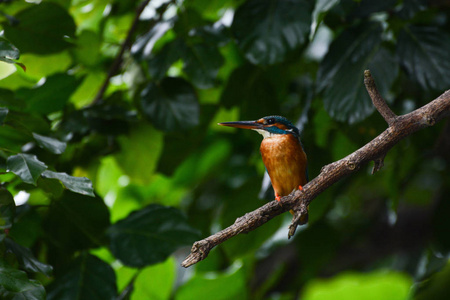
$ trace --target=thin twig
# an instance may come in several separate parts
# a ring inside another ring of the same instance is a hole
[[[195,243],[192,247],[191,252],[181,265],[184,267],[188,267],[206,258],[212,248],[234,236],[244,232],[249,232],[256,229],[276,216],[295,207],[307,207],[313,199],[333,184],[348,175],[357,171],[362,165],[385,156],[388,151],[401,140],[407,136],[421,129],[432,125],[444,118],[450,116],[450,89],[436,99],[424,106],[408,114],[396,117],[394,122],[383,132],[364,146],[346,157],[340,160],[323,167],[319,175],[303,187],[303,191],[297,190],[289,195],[282,198],[280,206],[277,201],[272,201],[257,209],[237,219],[234,224],[223,230]],[[290,229],[294,226],[297,224],[291,224]]]
[[[364,75],[364,83],[367,91],[372,100],[373,104],[378,111],[382,116],[390,127],[393,124],[397,117],[395,113],[390,109],[385,100],[381,95],[378,90],[376,86],[375,82],[369,70],[365,70]]]
[[[113,62],[101,87],[97,94],[92,103],[94,105],[99,103],[103,98],[105,92],[110,83],[110,79],[117,73],[121,65],[125,51],[131,48],[133,35],[137,28],[140,16],[145,8],[151,0],[146,0],[137,7],[135,16],[131,26],[127,34],[126,38],[122,44],[118,54]]]

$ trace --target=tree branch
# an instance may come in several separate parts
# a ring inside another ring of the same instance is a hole
[[[364,83],[368,92],[369,96],[370,96],[375,107],[385,120],[391,127],[397,117],[395,113],[390,109],[386,102],[377,89],[374,79],[371,75],[370,70],[364,70]]]
[[[450,116],[450,89],[428,104],[405,115],[397,116],[391,111],[379,94],[369,72],[365,74],[365,83],[376,108],[389,124],[387,129],[363,147],[340,160],[323,167],[319,175],[303,187],[303,191],[297,190],[281,199],[281,205],[276,201],[272,201],[257,209],[237,219],[231,226],[193,244],[190,255],[182,263],[182,267],[188,267],[206,258],[212,248],[234,236],[252,231],[278,215],[293,208],[297,211],[289,228],[289,234],[295,232],[297,220],[303,215],[307,214],[306,208],[313,199],[333,184],[344,177],[355,172],[364,164],[372,160],[376,162],[377,168],[381,166],[380,161],[392,147],[405,137],[421,129],[432,125],[444,118]]]
[[[150,1],[151,0],[145,0],[137,7],[135,16],[133,20],[132,24],[127,34],[126,38],[122,44],[119,52],[113,62],[102,85],[92,103],[93,105],[98,104],[102,100],[108,86],[109,86],[110,80],[119,70],[122,63],[124,53],[132,46],[132,39],[138,25],[140,16]],[[170,5],[174,3],[171,1],[162,5],[160,10],[158,8],[159,14],[159,18],[155,19],[150,28],[154,27],[162,18],[165,12]]]
[[[123,56],[126,50],[130,48],[132,44],[132,38],[135,31],[136,31],[140,16],[145,8],[151,0],[146,0],[137,7],[135,16],[131,26],[127,34],[126,38],[122,44],[118,54],[113,62],[101,87],[93,101],[92,104],[96,104],[100,102],[103,98],[103,96],[110,82],[110,80],[118,71],[122,62]]]

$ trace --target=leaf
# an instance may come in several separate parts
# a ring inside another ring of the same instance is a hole
[[[261,178],[254,176],[240,187],[232,191],[226,198],[226,200],[221,210],[221,216],[219,220],[221,228],[225,228],[233,224],[236,218],[243,215],[248,212],[256,209],[265,203],[257,197],[259,191],[261,188]],[[280,229],[280,225],[282,224],[282,218],[278,218],[273,220],[264,227],[264,230],[257,230],[252,232],[247,235],[240,235],[235,237],[224,244],[222,248],[228,257],[233,259],[245,257],[249,255],[251,256]],[[246,247],[242,247],[245,242]]]
[[[84,252],[74,260],[61,276],[57,277],[53,283],[48,288],[48,292],[47,299],[50,300],[54,299],[58,300],[63,299],[88,299],[92,300],[115,299],[117,295],[116,278],[114,271],[109,264],[90,254]]]
[[[36,185],[36,182],[39,177],[47,168],[47,167],[43,162],[39,161],[35,155],[25,154],[20,152],[19,154],[8,157],[7,162],[7,166],[8,170],[12,172],[21,178],[24,182]]]
[[[225,62],[217,47],[204,43],[193,43],[187,42],[184,49],[182,50],[182,54],[184,61],[184,65],[183,69],[190,78],[194,85],[195,85],[199,88],[204,89],[209,88],[214,86],[215,79],[220,67]]]
[[[42,173],[43,177],[56,179],[60,180],[65,187],[69,190],[73,192],[88,196],[95,197],[92,182],[88,178],[84,177],[77,177],[71,176],[66,173],[60,172],[55,172],[48,170]]]
[[[397,56],[400,62],[404,67],[412,79],[417,82],[425,89],[443,90],[447,89],[450,81],[450,35],[447,33],[435,27],[405,26],[401,31],[398,38],[397,49]]]
[[[185,46],[181,39],[176,39],[169,42],[164,45],[160,51],[156,54],[151,56],[148,60],[148,69],[150,74],[153,78],[157,80],[161,80],[166,74],[168,70],[181,56],[180,49]]]
[[[43,222],[43,227],[48,239],[58,242],[53,247],[63,252],[57,255],[66,255],[77,251],[106,244],[105,230],[110,224],[109,217],[109,210],[101,199],[97,197],[94,198],[65,191],[61,198],[57,201],[53,201],[49,209],[48,214]]]
[[[370,273],[342,273],[330,279],[316,279],[309,281],[305,287],[301,296],[302,299],[314,299],[318,300],[333,299],[347,299],[349,294],[355,299],[363,299],[370,295],[370,298],[377,299],[407,299],[410,295],[412,280],[410,276],[404,273],[396,272],[390,272],[378,271]]]
[[[158,84],[151,82],[147,86],[142,92],[140,101],[144,116],[149,119],[156,128],[166,131],[186,130],[196,126],[199,122],[199,106],[195,92],[191,85],[182,78],[174,78],[170,77],[164,79]]]
[[[0,107],[0,126],[4,124],[4,121],[8,114],[9,110],[8,108],[4,107]]]
[[[159,80],[163,78],[172,64],[181,58],[184,62],[183,70],[190,78],[193,84],[202,89],[214,86],[215,81],[219,68],[224,64],[224,60],[216,45],[223,39],[223,34],[216,29],[211,29],[205,26],[196,30],[192,30],[188,37],[184,39],[180,38],[175,39],[167,43],[158,51],[156,55],[151,55],[148,60],[149,72],[153,78]]]
[[[42,148],[45,148],[51,152],[55,154],[61,154],[65,151],[66,147],[66,143],[62,142],[57,139],[45,136],[40,135],[35,133],[32,133],[33,137]]]
[[[0,39],[0,58],[6,58],[10,59],[15,60],[19,59],[20,55],[20,53],[19,51],[15,46],[3,39]]]
[[[10,126],[0,126],[0,149],[5,150],[5,149],[10,152],[20,152],[23,145],[31,141],[30,137],[27,133],[22,130],[17,129]],[[11,116],[11,110],[9,114]],[[10,119],[9,117],[8,115],[8,119]]]
[[[63,50],[73,45],[68,41],[67,37],[75,37],[75,31],[76,27],[74,21],[68,12],[59,5],[52,2],[44,2],[40,4],[31,6],[21,11],[14,16],[20,21],[12,25],[6,22],[2,24],[5,35],[22,53],[30,52],[40,54],[46,54],[55,53]]]
[[[25,271],[30,272],[42,273],[48,276],[51,276],[53,267],[47,264],[41,262],[35,258],[30,249],[24,247],[16,243],[10,238],[5,238],[5,244],[7,248],[14,253],[20,265]]]
[[[41,55],[29,53],[21,56],[21,60],[27,67],[27,78],[32,79],[36,81],[40,80],[44,77],[47,78],[55,74],[60,73],[64,73],[74,64],[73,59],[69,51],[63,51],[57,53],[43,56]]]
[[[148,185],[154,176],[154,171],[158,162],[163,146],[163,134],[152,126],[146,123],[137,125],[132,128],[127,136],[118,136],[118,142],[121,148],[121,151],[115,155],[116,161],[125,174],[129,176],[132,181],[141,184]]]
[[[181,246],[188,245],[192,243],[198,236],[197,231],[190,227],[185,218],[180,211],[174,208],[153,204],[132,213],[129,216],[113,225],[109,228],[107,233],[110,238],[110,248],[115,257],[128,266],[137,267],[142,267],[164,261],[170,255]]]
[[[277,105],[275,89],[272,83],[267,79],[263,70],[257,67],[247,64],[235,69],[229,77],[228,81],[221,96],[221,103],[228,109],[236,105],[240,106],[240,119],[256,119],[262,116],[274,113],[279,110]]]
[[[196,37],[192,40],[196,40],[199,38],[207,44],[215,45],[220,47],[223,46],[230,41],[231,37],[230,36],[229,28],[222,24],[218,25],[217,23],[213,25],[206,25],[201,27],[193,28],[189,33],[189,37]]]
[[[323,100],[325,108],[331,117],[339,121],[344,121],[353,123],[361,120],[373,112],[374,108],[363,84],[363,73],[369,66],[378,49],[381,42],[381,35],[382,29],[380,24],[376,23],[370,23],[363,26],[361,25],[355,28],[345,31],[332,42],[328,52],[319,67],[317,82],[318,82],[318,90],[323,92]],[[376,78],[378,83],[383,80],[387,80],[387,78]],[[382,86],[390,85],[387,83]]]
[[[301,0],[296,1],[292,0],[272,0],[268,1],[250,0],[241,5],[236,11],[231,28],[234,35],[240,48],[244,53],[246,58],[253,64],[267,65],[282,62],[286,57],[289,52],[298,48],[306,43],[310,29],[311,23],[311,7],[307,1]]]
[[[12,299],[41,300],[46,300],[46,295],[45,290],[41,283],[37,281],[33,280],[29,280],[25,272],[8,267],[3,261],[0,265],[0,294],[3,299]]]
[[[323,20],[325,17],[328,11],[334,7],[338,2],[339,4],[339,0],[317,0],[312,15],[312,21],[311,36],[314,36]]]
[[[373,77],[376,81],[377,87],[382,96],[390,103],[392,99],[389,96],[389,92],[392,86],[398,75],[399,71],[399,65],[397,60],[394,54],[386,48],[381,47],[375,54],[372,58],[369,64],[369,68]]]
[[[439,268],[427,274],[422,278],[420,279],[421,281],[414,283],[415,287],[408,296],[416,300],[439,299],[445,299],[446,295],[450,294],[450,287],[448,284],[448,278],[450,278],[450,265],[447,261],[447,263],[443,268]],[[422,268],[428,268],[432,266],[436,267],[435,262],[437,259],[435,255],[423,255],[426,266],[422,266]],[[440,266],[442,263],[438,264]],[[407,298],[406,296],[403,298]]]
[[[23,109],[24,105],[24,102],[17,99],[16,100],[15,94],[12,90],[1,88],[0,89],[0,106],[3,108],[10,108],[8,109],[14,108],[19,109]]]
[[[180,287],[175,298],[177,300],[200,299],[213,299],[218,300],[235,299],[237,300],[242,299],[249,299],[248,291],[246,287],[246,281],[245,268],[239,263],[234,263],[227,272],[212,272],[207,275],[197,272],[190,280]]]
[[[139,37],[133,45],[131,49],[131,54],[138,60],[146,59],[151,55],[153,48],[155,44],[172,26],[172,20],[167,21],[157,22],[150,31]]]
[[[0,230],[3,230],[11,228],[15,215],[15,210],[16,208],[14,200],[12,194],[6,189],[2,187],[0,189]]]
[[[47,114],[58,111],[63,109],[72,94],[77,88],[81,81],[81,79],[65,74],[59,73],[48,77],[43,85],[30,89],[19,89],[17,92],[17,97],[26,101],[27,105],[26,111],[36,113]]]
[[[141,270],[134,283],[134,290],[131,296],[131,300],[148,299],[169,299],[175,283],[176,275],[176,263],[175,259],[171,257],[162,263],[147,267]]]
[[[39,238],[43,237],[42,222],[41,211],[34,206],[34,204],[40,205],[38,204],[47,205],[50,201],[45,201],[43,198],[37,199],[39,196],[34,195],[31,193],[26,205],[19,206],[18,213],[17,212],[14,221],[14,225],[9,232],[8,236],[15,242],[25,247],[30,248],[35,245]],[[38,194],[42,195],[39,192],[35,194]]]
[[[27,142],[32,142],[33,140],[31,133],[32,132],[40,131],[45,132],[49,132],[50,128],[48,120],[41,116],[40,115],[17,111],[16,112],[16,108],[9,110],[7,121],[8,127],[12,128],[15,130],[19,131],[23,134],[26,134],[27,138]],[[6,128],[6,126],[3,127]]]
[[[77,47],[73,51],[77,61],[87,66],[94,66],[98,64],[101,59],[100,54],[101,40],[98,34],[92,31],[87,30],[83,30],[82,32],[77,35]]]
[[[197,28],[199,28],[207,25],[208,23],[198,11],[198,10],[192,8],[186,5],[186,8],[180,11],[177,15],[176,22],[174,23],[173,30],[176,34],[178,36],[185,38],[192,35],[193,31]]]

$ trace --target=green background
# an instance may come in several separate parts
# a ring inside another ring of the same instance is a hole
[[[285,213],[252,232],[237,236],[213,249],[205,260],[186,270],[180,266],[194,242],[231,225],[235,219],[273,199],[272,187],[263,184],[264,168],[259,152],[261,136],[254,132],[220,127],[217,122],[257,119],[269,115],[283,115],[298,125],[309,162],[309,177],[314,178],[323,166],[344,157],[366,144],[388,126],[375,110],[363,84],[363,70],[370,69],[380,91],[396,114],[405,114],[433,100],[450,87],[450,6],[446,1],[400,0],[377,1],[327,0],[224,0],[146,1],[143,13],[141,1],[97,0],[57,0],[27,1],[12,0],[0,2],[0,245],[0,298],[6,299],[444,299],[449,293],[450,215],[450,124],[448,118],[399,142],[386,156],[384,169],[371,176],[371,164],[335,184],[312,201],[308,225],[300,227],[292,239],[286,239],[291,216]],[[121,67],[109,71],[117,59]]]

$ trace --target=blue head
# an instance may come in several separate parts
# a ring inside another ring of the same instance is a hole
[[[267,116],[262,118],[255,121],[245,121],[227,122],[219,123],[219,125],[233,127],[248,129],[251,129],[256,131],[263,135],[264,139],[265,138],[280,134],[292,134],[297,137],[299,136],[299,132],[298,128],[293,125],[289,120],[284,117],[280,116]]]

